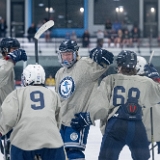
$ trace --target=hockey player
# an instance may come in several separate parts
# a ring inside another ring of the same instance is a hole
[[[16,63],[23,60],[24,61],[28,60],[27,59],[27,56],[24,50],[20,49],[20,44],[18,40],[17,39],[9,38],[3,38],[0,43],[0,51],[2,55],[2,57],[0,60],[0,113],[1,111],[1,107],[2,103],[6,97],[10,92],[14,90],[15,86],[14,73],[14,67]],[[6,136],[1,139],[4,139],[4,143],[3,145],[1,140],[1,151],[4,155],[5,157],[9,156],[9,142],[9,141],[5,139],[9,138],[9,135],[10,133],[8,133],[7,136]],[[6,143],[7,141],[8,143]]]
[[[144,69],[147,64],[147,62],[145,58],[141,56],[137,56],[137,65],[136,66],[137,74],[143,76],[145,75],[145,73]]]
[[[94,123],[94,119],[98,118],[99,120],[101,113],[105,112],[102,107],[97,108],[89,107],[91,96],[95,89],[98,85],[98,78],[107,70],[109,66],[113,61],[113,54],[107,50],[98,48],[93,49],[90,53],[90,57],[85,57],[81,58],[78,54],[79,48],[76,41],[70,40],[66,40],[61,43],[59,47],[59,51],[58,56],[60,62],[63,67],[57,72],[56,77],[56,91],[58,92],[62,102],[61,112],[62,118],[61,133],[63,140],[65,144],[65,147],[67,154],[69,160],[84,160],[85,156],[83,152],[85,150],[89,131],[90,125]],[[72,118],[74,122],[70,123]],[[78,123],[77,126],[73,124]]]
[[[106,77],[102,80],[98,89],[96,98],[91,102],[97,107],[105,105],[109,110],[109,114],[106,115],[106,118],[101,121],[101,127],[103,135],[101,145],[99,156],[98,160],[117,160],[122,149],[127,144],[131,152],[131,155],[134,160],[145,160],[149,159],[150,155],[148,145],[148,141],[145,128],[142,119],[142,108],[144,107],[148,108],[152,106],[160,101],[160,84],[156,83],[146,76],[142,76],[136,75],[137,56],[135,52],[127,50],[122,50],[118,55],[116,60],[118,68],[118,74],[113,74]]]
[[[25,61],[27,60],[27,56],[24,50],[20,49],[20,44],[17,39],[9,38],[5,38],[1,40],[0,45],[0,51],[2,54],[2,59],[0,59],[0,107],[5,98],[10,92],[14,90],[15,86],[14,81],[14,66],[17,62],[22,60]]]
[[[58,95],[54,92],[44,87],[45,79],[45,71],[41,65],[35,64],[37,65],[28,65],[24,70],[22,76],[22,83],[24,86],[13,91],[7,96],[2,105],[2,115],[0,121],[0,134],[4,135],[13,128],[10,139],[11,143],[11,160],[32,160],[35,158],[45,160],[65,160],[65,155],[63,146],[63,142],[60,134],[58,126],[60,122],[59,117],[59,112],[61,104]]]
[[[158,123],[160,120],[160,105],[158,104],[157,104],[153,107],[152,108],[152,114],[150,108],[144,108],[143,111],[143,120],[147,133],[147,135],[149,142],[152,142],[152,140],[157,143],[158,149],[158,154],[160,154],[160,123]],[[152,65],[148,65],[146,59],[144,57],[138,56],[137,57],[137,64],[136,68],[137,70],[137,74],[143,76],[147,76],[152,79],[156,82],[160,83],[159,73],[157,71]],[[152,138],[151,127],[153,130],[153,140]],[[151,124],[151,122],[152,120],[153,124]],[[151,117],[151,113],[152,115],[152,117]]]

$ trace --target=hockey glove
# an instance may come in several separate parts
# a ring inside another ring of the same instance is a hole
[[[103,64],[109,65],[113,63],[114,57],[113,53],[110,52],[104,49],[98,48],[94,48],[94,49],[90,51],[90,58],[94,60],[96,62],[103,67]]]
[[[159,73],[158,72],[152,64],[148,65],[149,64],[145,65],[144,69],[145,73],[146,76],[154,80],[154,79],[159,78],[160,78],[159,75]]]
[[[75,119],[74,117],[71,121],[71,126],[73,129],[80,130],[92,124],[92,122],[90,118],[90,114],[87,112],[81,112],[77,114],[75,114]]]
[[[27,56],[25,50],[21,49],[16,49],[18,50],[14,50],[14,51],[7,54],[7,56],[8,58],[13,60],[14,64],[15,63],[22,60],[25,61],[27,61]]]

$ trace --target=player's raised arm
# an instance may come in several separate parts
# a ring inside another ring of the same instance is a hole
[[[113,61],[113,57],[114,57],[112,53],[104,49],[99,48],[95,48],[91,50],[88,57],[80,57],[81,54],[77,42],[73,40],[65,40],[60,44],[59,48],[58,57],[59,61],[62,66],[56,74],[56,92],[58,93],[62,103],[62,106],[60,111],[62,116],[61,133],[65,144],[65,148],[67,153],[68,159],[85,159],[85,155],[84,152],[86,147],[89,130],[91,124],[94,124],[94,118],[99,117],[95,114],[102,108],[97,108],[96,106],[90,107],[92,105],[89,105],[93,98],[94,92],[98,85],[98,81],[102,74],[106,72],[110,65]]]
[[[27,60],[27,56],[25,50],[21,49],[20,48],[20,44],[18,40],[13,38],[3,38],[0,43],[0,51],[2,55],[2,59],[0,59],[0,90],[1,94],[0,95],[0,105],[1,105],[6,96],[14,89],[14,73],[13,68],[16,63],[22,60],[25,61]]]

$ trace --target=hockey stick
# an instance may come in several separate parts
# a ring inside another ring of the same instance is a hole
[[[153,126],[153,111],[151,106],[150,111],[150,115],[151,129],[151,137],[152,151],[152,160],[154,160],[154,139]]]
[[[154,139],[153,126],[153,110],[151,106],[150,111],[150,116],[151,130],[151,140],[152,148],[151,146],[152,154],[152,160],[154,160]],[[151,64],[154,53],[154,51],[152,51],[152,52],[149,59],[148,64],[150,65]]]
[[[7,135],[5,135],[3,141],[3,148],[4,160],[10,160],[10,143],[8,139]]]
[[[148,64],[150,65],[151,64],[154,53],[154,51],[152,51],[152,52],[149,59]]]
[[[54,21],[52,20],[50,20],[48,21],[41,26],[36,33],[34,37],[35,39],[35,55],[36,63],[39,63],[38,56],[38,40],[43,33],[54,25]]]
[[[159,145],[155,144],[154,146],[149,149],[150,151]]]
[[[34,160],[42,160],[41,156],[37,155],[35,155]]]

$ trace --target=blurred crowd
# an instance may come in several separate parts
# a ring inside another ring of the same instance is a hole
[[[140,44],[141,40],[141,33],[139,27],[136,25],[132,25],[134,26],[130,29],[124,24],[117,21],[116,20],[113,24],[110,20],[107,20],[105,24],[105,28],[104,30],[100,30],[100,28],[96,33],[97,43],[97,47],[103,47],[103,45],[107,43],[108,47],[134,47],[136,44],[137,48]],[[87,46],[83,44],[85,44],[89,45],[90,41],[89,39],[90,36],[88,31],[85,31],[82,37],[82,41],[83,47],[85,47]]]
[[[141,33],[139,28],[138,25],[133,25],[132,28],[129,28],[125,23],[121,23],[117,21],[113,22],[113,23],[109,20],[108,19],[104,25],[104,30],[99,29],[95,34],[96,35],[91,35],[89,31],[87,30],[85,30],[81,37],[82,47],[86,48],[90,46],[91,41],[91,37],[94,38],[96,38],[96,46],[98,47],[102,47],[107,44],[108,47],[135,47],[133,46],[139,47],[139,46],[141,42]],[[75,31],[74,31],[71,33],[67,32],[66,35],[65,39],[70,39],[78,41],[77,40],[77,36]]]
[[[69,39],[74,40],[81,43],[81,46],[84,48],[93,47],[89,45],[95,43],[94,47],[104,47],[104,45],[108,47],[116,47],[120,48],[127,47],[139,47],[141,44],[142,40],[141,31],[138,25],[137,24],[131,25],[125,24],[127,23],[116,21],[118,20],[112,21],[108,18],[104,24],[104,25],[103,29],[99,29],[95,32],[91,34],[89,30],[86,29],[82,35],[77,35],[76,31],[74,29],[70,32],[67,31],[65,37],[64,35],[64,39]],[[27,32],[28,43],[29,42],[34,42],[34,36],[38,28],[42,26],[43,24],[49,20],[50,19],[44,18],[37,24],[36,25],[33,21],[32,24],[28,27]],[[7,36],[7,28],[8,28],[5,20],[1,17],[0,18],[0,38],[8,37]],[[54,28],[49,28],[43,35],[44,39],[45,37],[45,42],[49,42],[51,43],[54,36],[53,34],[52,36],[52,29]],[[157,43],[159,47],[160,45],[160,36],[157,35]],[[96,38],[96,42],[91,40],[92,38]]]

